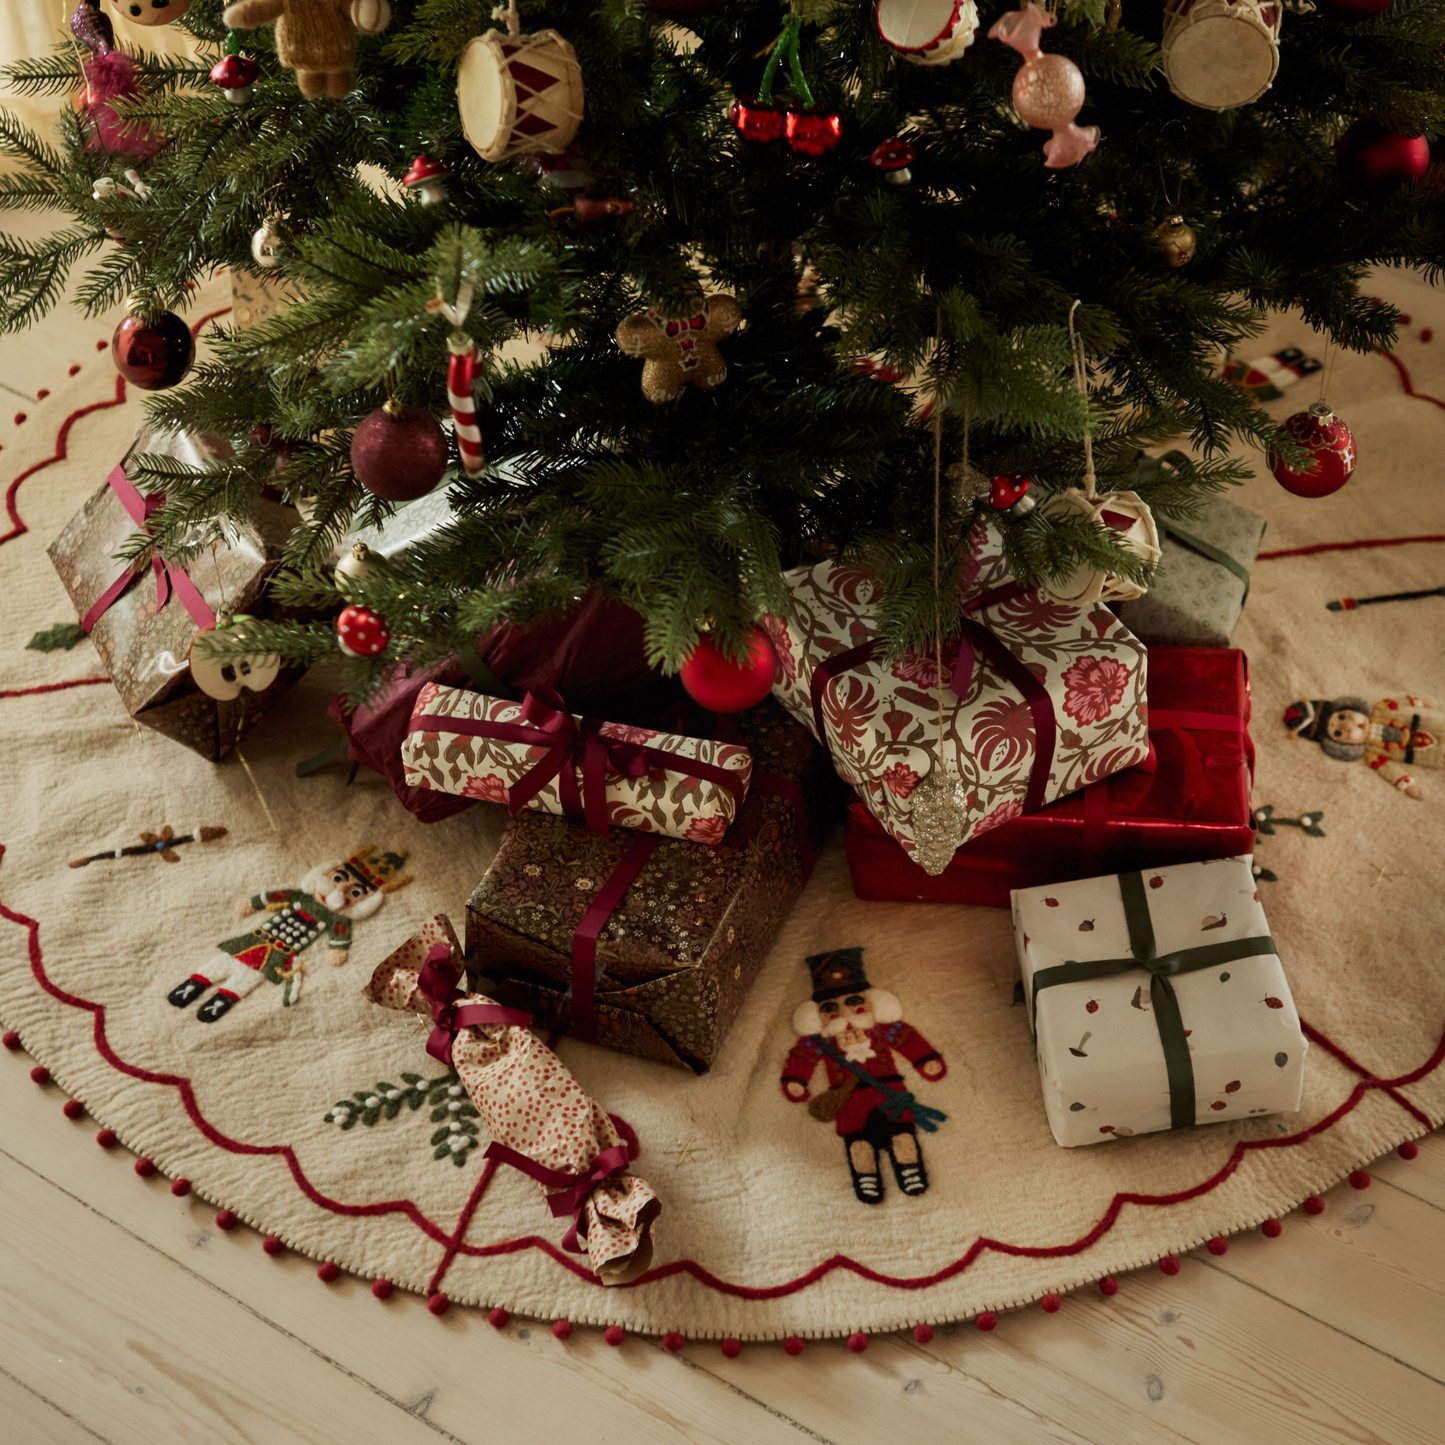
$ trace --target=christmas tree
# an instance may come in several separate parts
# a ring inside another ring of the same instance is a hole
[[[211,357],[146,403],[155,426],[230,438],[234,457],[195,465],[155,456],[132,479],[167,498],[131,549],[193,550],[216,538],[270,486],[307,505],[276,589],[315,620],[259,624],[220,646],[310,661],[336,649],[335,611],[358,602],[386,621],[386,649],[354,666],[358,695],[396,663],[456,652],[495,620],[529,621],[599,588],[642,612],[652,657],[674,670],[709,627],[723,652],[740,657],[757,620],[787,607],[782,570],[829,555],[877,568],[888,647],[931,646],[937,618],[951,631],[953,576],[976,528],[999,528],[1017,576],[1048,582],[1082,563],[1145,582],[1149,560],[1108,529],[1046,501],[1096,478],[1099,492],[1132,487],[1159,518],[1183,520],[1246,473],[1233,443],[1303,455],[1221,370],[1271,308],[1287,308],[1352,350],[1390,344],[1397,314],[1360,294],[1367,268],[1392,262],[1437,272],[1445,207],[1425,168],[1425,142],[1445,126],[1445,5],[1436,0],[1235,1],[1235,49],[1189,46],[1221,0],[1065,0],[1046,16],[879,0],[524,0],[508,14],[475,0],[243,0],[145,5],[81,0],[67,43],[6,72],[20,92],[76,95],[50,139],[0,114],[0,147],[20,168],[0,181],[2,204],[68,218],[43,242],[0,241],[0,315],[7,330],[37,324],[70,284],[91,314],[128,300],[137,335],[177,370],[187,344],[165,328],[214,268],[266,265],[295,301],[253,328],[219,328]],[[448,488],[453,517],[388,567],[336,582],[337,541],[433,483]],[[485,466],[449,431],[448,370],[475,400]],[[148,53],[146,25],[173,21],[197,40],[194,59]],[[1196,458],[1139,470],[1139,450],[1178,437]],[[989,493],[988,477],[1026,472],[1036,506]]]

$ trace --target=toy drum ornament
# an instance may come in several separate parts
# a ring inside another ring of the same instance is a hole
[[[1161,554],[1157,529],[1149,507],[1132,491],[1099,494],[1090,499],[1082,490],[1072,489],[1053,495],[1038,505],[1038,515],[1066,522],[1089,522],[1112,531],[1121,547],[1154,566]],[[1097,602],[1109,603],[1133,600],[1145,594],[1147,588],[1081,561],[1064,578],[1040,580],[1037,591],[1057,601],[1079,606]]]
[[[1253,103],[1269,88],[1278,71],[1282,5],[1279,0],[1171,0],[1166,8],[1162,45],[1165,79],[1176,96],[1198,107],[1218,111]]]
[[[557,32],[549,29],[527,34],[490,31],[469,41],[463,53],[458,76],[458,105],[465,137],[485,161],[502,162],[535,152],[561,154],[575,137],[583,116],[583,88],[581,71],[573,47]]]
[[[979,18],[974,0],[876,0],[875,23],[880,38],[912,63],[931,66],[946,65],[961,57],[975,39]]]

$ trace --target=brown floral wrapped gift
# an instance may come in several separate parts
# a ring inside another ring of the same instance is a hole
[[[264,711],[302,675],[304,667],[282,667],[268,687],[254,691],[240,678],[234,699],[220,701],[200,691],[187,668],[191,643],[202,628],[237,613],[264,614],[263,589],[298,518],[294,508],[261,498],[230,546],[203,550],[185,570],[161,556],[145,555],[134,569],[114,557],[158,503],[140,494],[124,473],[133,458],[146,454],[175,456],[193,465],[229,455],[225,443],[213,439],[151,432],[147,427],[140,432],[121,463],[52,544],[48,553],[130,716],[214,761],[226,754]]]
[[[364,996],[382,1007],[431,1016],[433,1027],[426,1051],[440,1062],[454,1068],[493,1140],[485,1153],[537,1180],[554,1215],[572,1219],[562,1246],[585,1255],[603,1284],[623,1284],[644,1272],[652,1256],[653,1228],[662,1205],[645,1181],[625,1172],[628,1149],[603,1108],[588,1096],[551,1049],[529,1032],[527,1017],[479,995],[456,990],[461,953],[449,919],[438,914],[377,967]]]

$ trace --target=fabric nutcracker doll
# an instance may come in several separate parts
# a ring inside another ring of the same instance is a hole
[[[814,986],[811,999],[798,1007],[792,1022],[800,1036],[788,1056],[780,1079],[784,1095],[793,1102],[808,1102],[812,1117],[833,1123],[843,1141],[857,1199],[875,1205],[884,1197],[880,1155],[888,1153],[899,1189],[906,1195],[921,1195],[930,1185],[918,1141],[918,1127],[930,1133],[947,1116],[913,1099],[893,1055],[902,1055],[925,1080],[936,1081],[947,1073],[942,1055],[914,1028],[902,1019],[902,1005],[894,994],[871,986],[864,969],[862,948],[844,948],[806,958]],[[820,1061],[825,1064],[828,1089],[810,1100],[810,1082]]]
[[[346,860],[322,865],[306,875],[297,887],[265,892],[237,904],[241,916],[265,910],[265,919],[247,932],[217,944],[218,953],[169,992],[168,1002],[184,1009],[213,986],[216,991],[198,1010],[197,1019],[208,1024],[218,1020],[265,979],[283,987],[282,1004],[289,1007],[299,1001],[304,968],[301,954],[325,937],[329,962],[337,966],[346,962],[354,923],[377,912],[388,894],[411,881],[411,875],[396,876],[406,855],[393,852],[380,853],[368,844]]]
[[[1409,772],[1408,767],[1445,768],[1441,745],[1445,719],[1435,712],[1436,705],[1431,698],[1407,696],[1397,699],[1383,699],[1372,707],[1362,698],[1348,695],[1331,700],[1299,700],[1285,711],[1284,723],[1293,736],[1318,742],[1323,752],[1338,761],[1363,761],[1408,797],[1422,800],[1425,791]]]

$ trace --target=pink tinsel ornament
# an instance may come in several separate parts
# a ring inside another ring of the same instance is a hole
[[[142,123],[121,121],[111,102],[141,95],[132,57],[115,47],[113,29],[108,18],[89,0],[82,0],[69,22],[72,33],[92,53],[82,66],[87,83],[81,98],[82,110],[93,128],[86,147],[143,158],[153,156],[161,147],[162,137],[151,127]]]
[[[997,39],[1019,52],[1025,61],[1014,79],[1012,95],[1016,111],[1029,126],[1053,131],[1044,148],[1046,168],[1064,168],[1078,163],[1096,148],[1100,133],[1097,126],[1078,127],[1073,121],[1085,100],[1084,78],[1075,63],[1060,54],[1042,54],[1039,43],[1042,30],[1056,24],[1055,17],[1032,0],[1025,9],[1004,13],[988,32],[989,38]]]

